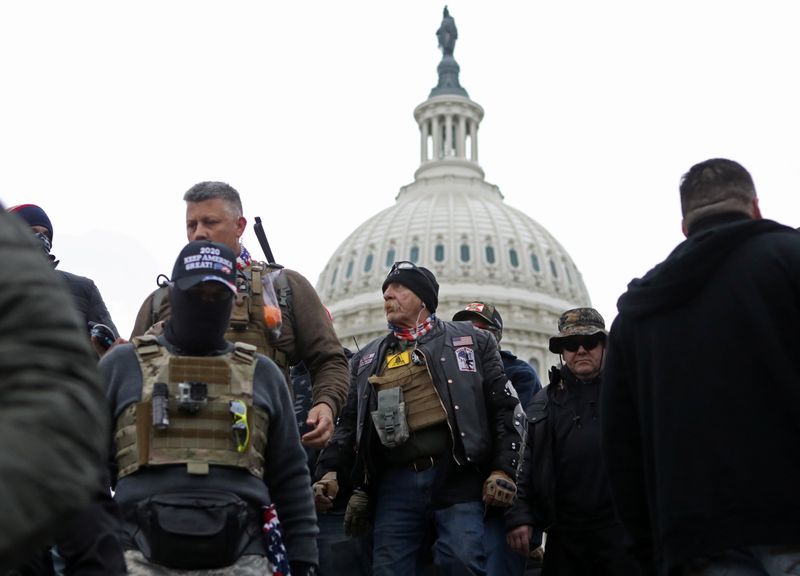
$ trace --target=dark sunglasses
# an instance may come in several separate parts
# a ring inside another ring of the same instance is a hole
[[[576,353],[581,346],[587,351],[591,351],[604,341],[604,336],[600,335],[593,335],[593,336],[573,338],[565,341],[562,346],[563,350]]]
[[[194,299],[205,303],[220,302],[226,301],[232,297],[232,292],[218,284],[219,288],[205,288],[198,286],[191,288],[187,291],[189,296]]]

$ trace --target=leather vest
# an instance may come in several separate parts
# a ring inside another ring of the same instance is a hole
[[[267,442],[268,414],[253,404],[253,381],[256,363],[254,346],[237,342],[232,353],[214,357],[178,356],[170,353],[151,335],[133,339],[142,374],[142,401],[128,406],[117,419],[115,433],[119,479],[145,466],[186,464],[189,474],[208,474],[209,464],[242,468],[258,478],[263,478],[265,446]],[[181,382],[201,382],[207,385],[207,403],[194,413],[179,409],[177,396]],[[153,427],[153,391],[156,383],[166,383],[168,390],[167,404],[169,423],[163,430]],[[246,413],[240,420],[238,430],[234,430],[235,416],[232,412],[234,402],[237,408],[245,407]]]

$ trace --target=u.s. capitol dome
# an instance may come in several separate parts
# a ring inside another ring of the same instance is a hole
[[[483,171],[478,162],[478,130],[484,111],[458,83],[459,67],[452,55],[452,43],[438,66],[439,82],[427,99],[413,111],[420,130],[420,165],[414,175],[414,181],[399,190],[395,203],[362,223],[334,252],[320,276],[315,288],[332,313],[336,332],[343,344],[352,349],[387,333],[380,287],[394,261],[407,260],[432,270],[440,285],[438,317],[448,320],[469,301],[481,300],[493,303],[503,317],[504,327],[501,346],[534,365],[540,373],[554,360],[547,347],[549,337],[554,333],[559,315],[568,308],[590,305],[590,298],[578,268],[564,248],[539,222],[505,203],[498,187],[485,181]]]

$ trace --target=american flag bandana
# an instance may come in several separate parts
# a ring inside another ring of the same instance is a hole
[[[264,521],[263,530],[265,534],[267,543],[267,557],[272,569],[273,576],[291,576],[286,550],[282,538],[280,528],[280,522],[274,504],[272,504],[263,508],[263,519]]]
[[[414,341],[428,333],[432,330],[435,324],[436,318],[435,314],[431,314],[424,322],[413,329],[407,328],[402,328],[389,323],[388,326],[399,340]]]
[[[244,292],[248,291],[251,278],[251,269],[252,259],[250,254],[246,247],[242,244],[240,244],[240,253],[237,259],[236,265],[237,269],[237,280],[236,278],[237,290],[240,292]]]

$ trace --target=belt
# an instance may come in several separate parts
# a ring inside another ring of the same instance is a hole
[[[413,460],[404,466],[405,467],[416,472],[421,472],[426,471],[434,467],[437,463],[437,459],[433,457],[424,457]]]

